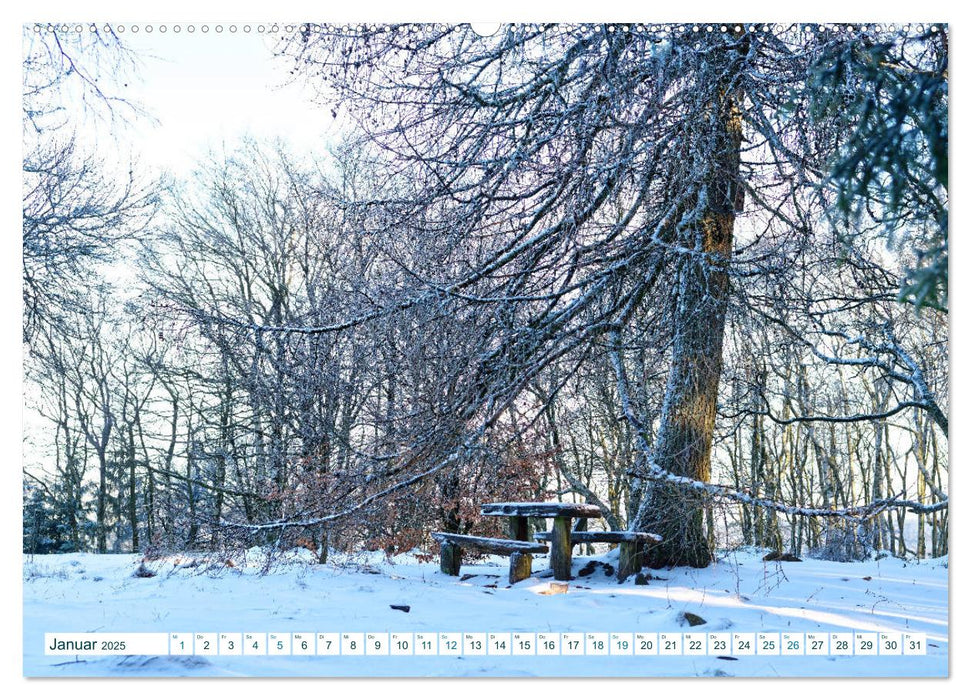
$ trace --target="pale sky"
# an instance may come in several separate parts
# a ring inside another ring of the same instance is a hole
[[[197,23],[191,35],[183,23],[181,33],[174,33],[174,24],[168,24],[166,33],[160,33],[156,24],[152,33],[146,33],[144,23],[137,35],[128,30],[118,35],[143,58],[135,79],[129,82],[124,94],[143,108],[158,124],[142,119],[131,125],[127,139],[143,166],[158,166],[169,170],[175,175],[185,175],[209,149],[221,150],[246,135],[270,139],[280,136],[300,150],[323,153],[339,133],[328,107],[311,103],[312,94],[299,83],[286,84],[290,76],[286,59],[273,59],[273,36],[280,37],[284,28],[276,35],[258,33],[258,24],[251,24],[249,34],[243,31],[244,24],[236,24],[236,33],[230,33],[230,23],[222,24],[222,33],[215,32],[216,24],[209,24],[209,32],[201,33],[202,23]]]

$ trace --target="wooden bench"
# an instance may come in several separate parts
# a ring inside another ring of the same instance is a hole
[[[510,556],[509,582],[514,583],[531,577],[532,553],[549,553],[549,548],[535,542],[490,538],[440,532],[432,532],[431,537],[441,544],[440,555],[440,568],[443,573],[453,576],[459,575],[461,565],[462,549],[471,549],[493,554]]]
[[[614,543],[620,545],[620,555],[617,573],[618,580],[623,581],[629,576],[640,571],[642,567],[641,549],[645,543],[658,543],[663,540],[659,535],[643,532],[621,531],[570,531],[570,545],[585,543]],[[552,541],[554,535],[550,532],[540,532],[535,534],[535,540],[540,541]]]

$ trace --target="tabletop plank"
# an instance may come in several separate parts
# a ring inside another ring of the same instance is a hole
[[[596,518],[602,515],[600,508],[590,504],[584,504],[549,502],[509,502],[484,504],[481,508],[481,514],[485,516],[506,516],[539,517],[547,518],[552,517]]]

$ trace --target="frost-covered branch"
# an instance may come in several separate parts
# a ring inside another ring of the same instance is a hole
[[[663,470],[647,457],[647,468],[633,469],[630,475],[643,479],[677,485],[679,488],[708,497],[714,500],[723,500],[792,515],[810,517],[843,518],[855,521],[862,521],[870,519],[889,509],[904,508],[914,513],[932,513],[947,509],[950,501],[946,499],[930,504],[924,504],[897,496],[876,500],[863,505],[843,508],[829,508],[787,504],[748,493],[729,486],[704,482],[672,474]]]

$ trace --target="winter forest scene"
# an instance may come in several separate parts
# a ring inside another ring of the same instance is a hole
[[[949,674],[948,26],[944,24],[618,23],[394,24],[230,23],[27,24],[22,28],[23,252],[23,672],[25,676],[566,676],[943,677]]]

